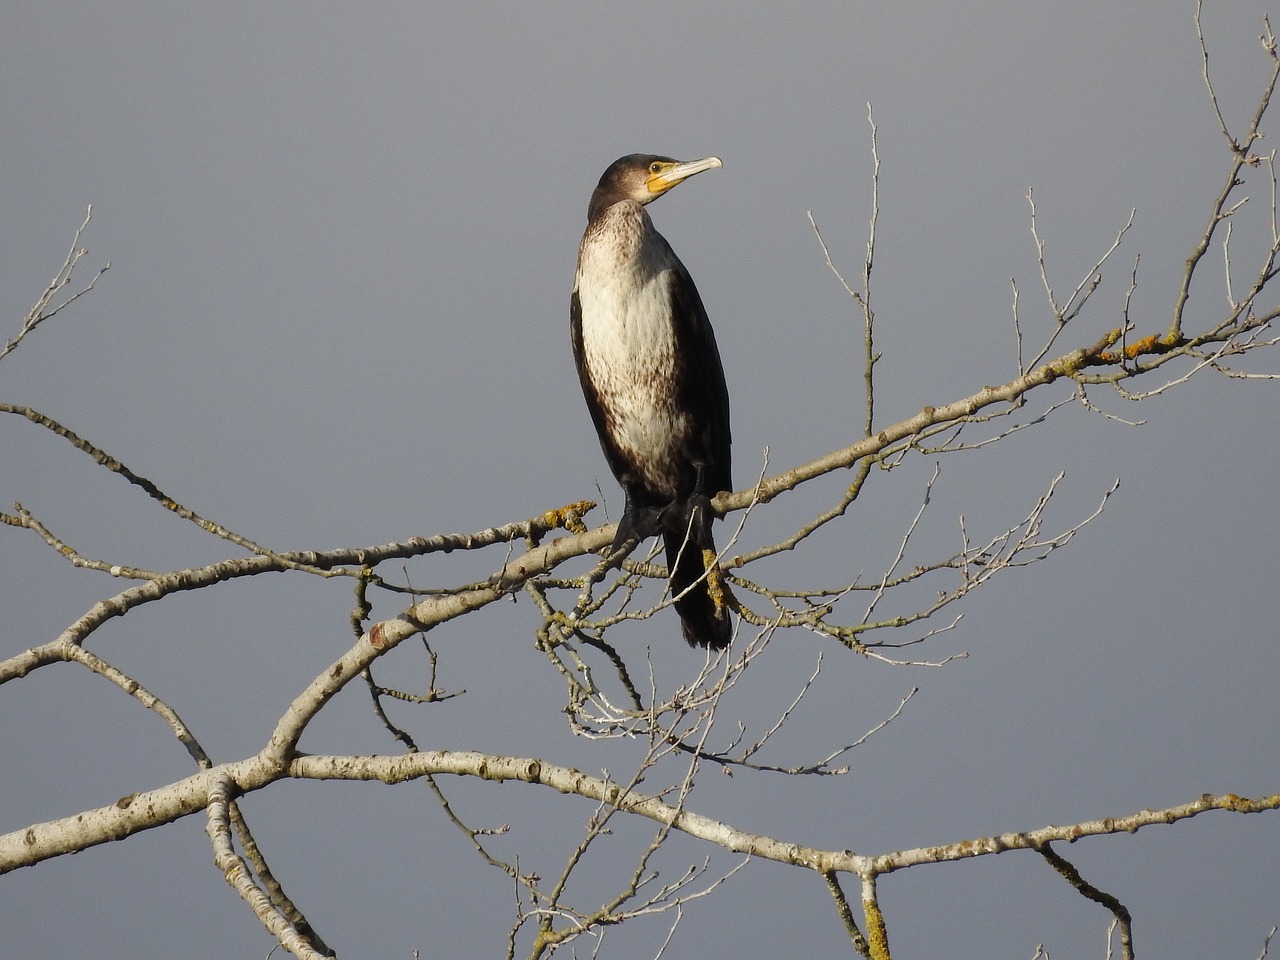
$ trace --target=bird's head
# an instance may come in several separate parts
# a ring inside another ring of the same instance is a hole
[[[589,220],[597,212],[623,200],[630,200],[642,204],[647,204],[690,177],[703,171],[721,167],[723,163],[716,156],[689,161],[678,161],[668,157],[644,154],[632,154],[618,159],[605,170],[593,195],[589,210]]]

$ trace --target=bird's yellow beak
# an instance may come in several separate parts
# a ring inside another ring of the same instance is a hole
[[[712,156],[696,160],[681,162],[656,162],[650,169],[646,182],[649,192],[655,196],[660,195],[692,176],[703,171],[722,167],[722,161],[717,157]]]

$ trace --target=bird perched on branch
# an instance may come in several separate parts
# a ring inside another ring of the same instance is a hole
[[[683,163],[663,156],[635,154],[620,158],[606,169],[590,199],[587,228],[581,240],[571,306],[571,330],[574,358],[590,413],[608,464],[627,497],[613,549],[658,533],[664,540],[674,602],[689,644],[723,649],[732,637],[726,590],[715,562],[710,497],[731,487],[729,397],[712,327],[690,274],[654,226],[644,206],[693,175],[723,165],[715,156]]]

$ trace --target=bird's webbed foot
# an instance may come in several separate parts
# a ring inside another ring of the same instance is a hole
[[[711,527],[715,515],[711,505],[711,499],[706,489],[705,471],[699,465],[693,492],[685,499],[675,501],[663,509],[660,520],[664,529],[675,532],[700,550],[714,549]]]
[[[675,501],[661,511],[661,523],[665,530],[674,532],[682,539],[701,550],[706,549],[714,549],[711,531],[711,525],[714,514],[709,496],[701,492],[695,492],[686,499]]]
[[[647,538],[656,535],[662,528],[660,510],[654,507],[637,507],[628,491],[623,514],[618,523],[616,534],[610,549],[611,555],[630,543],[632,548]]]
[[[711,492],[708,488],[704,466],[698,465],[694,491],[685,503],[685,522],[695,543],[702,549],[714,549],[711,527],[715,514],[711,505]]]

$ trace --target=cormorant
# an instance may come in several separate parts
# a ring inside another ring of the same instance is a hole
[[[571,306],[571,331],[574,358],[590,413],[611,471],[624,489],[626,502],[613,548],[661,532],[671,577],[671,589],[687,642],[719,649],[729,644],[732,628],[718,571],[707,566],[714,561],[710,500],[718,492],[732,489],[728,392],[712,328],[691,275],[653,225],[644,206],[692,175],[723,166],[716,156],[682,163],[664,156],[636,154],[621,157],[606,169],[590,199],[587,228],[581,240]]]

